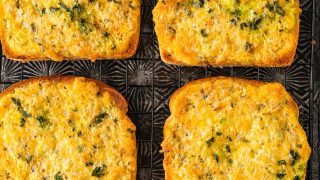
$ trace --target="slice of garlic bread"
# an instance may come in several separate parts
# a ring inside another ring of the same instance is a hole
[[[195,81],[186,85],[175,93],[170,100],[170,107],[171,115],[167,120],[164,127],[164,138],[161,149],[164,153],[164,166],[166,179],[220,179],[230,179],[234,180],[243,179],[305,179],[307,164],[311,152],[306,135],[298,120],[299,113],[297,105],[286,91],[283,86],[277,83],[266,83],[235,78],[215,77]]]
[[[164,62],[172,64],[194,66],[265,66],[287,66],[291,64],[294,58],[298,42],[300,16],[299,0],[159,0],[153,12],[155,25],[155,31],[157,35],[160,47],[161,57]]]
[[[25,0],[0,0],[0,31],[2,45],[4,54],[9,58],[23,61],[52,59],[58,61],[65,59],[89,59],[93,61],[100,59],[120,59],[127,58],[134,55],[138,46],[140,26],[140,0],[39,0],[35,1]]]
[[[109,179],[123,179],[134,180],[136,176],[136,153],[135,126],[127,116],[127,102],[118,92],[102,82],[79,77],[45,77],[28,80],[18,83],[0,94],[0,179],[92,179],[96,178]]]

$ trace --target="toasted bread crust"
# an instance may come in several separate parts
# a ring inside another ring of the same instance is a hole
[[[190,82],[186,84],[182,87],[176,91],[174,93],[171,97],[169,103],[169,108],[172,113],[174,107],[174,103],[178,95],[185,90],[190,86],[203,83],[204,82],[210,81],[225,80],[227,79],[231,81],[236,81],[249,84],[255,86],[259,86],[263,85],[270,84],[265,82],[254,80],[250,80],[242,78],[236,77],[231,77],[218,76],[214,77],[209,77],[195,80]],[[297,105],[293,99],[291,95],[290,97],[290,104],[294,107],[294,111],[298,114],[299,114],[299,109]],[[279,83],[274,83],[277,84]]]
[[[92,56],[88,57],[80,57],[82,56],[76,57],[72,56],[66,57],[61,57],[57,59],[53,59],[43,54],[29,55],[26,56],[17,54],[14,49],[11,49],[8,44],[5,37],[6,35],[6,30],[5,25],[3,20],[1,20],[0,23],[0,38],[2,46],[3,54],[9,59],[23,62],[34,61],[45,61],[50,60],[50,59],[54,61],[71,60],[90,60],[94,62],[94,61],[99,60],[119,60],[129,58],[135,55],[138,47],[140,34],[140,25],[137,25],[134,34],[129,42],[129,44],[125,52],[118,52],[115,54],[110,55],[106,56],[102,56],[102,57],[97,54],[93,54]],[[4,9],[5,8],[3,3],[0,3],[0,17],[4,17],[5,14]],[[141,18],[140,13],[138,17],[138,24],[140,24]]]
[[[219,76],[215,77],[211,77],[195,80],[186,84],[175,92],[171,97],[169,103],[169,107],[171,114],[167,119],[164,125],[163,134],[164,132],[164,140],[161,145],[164,156],[163,164],[165,172],[165,179],[169,180],[174,179],[177,172],[174,172],[172,166],[174,166],[172,156],[168,152],[173,149],[170,144],[166,140],[166,136],[167,138],[171,132],[172,134],[172,128],[174,128],[173,123],[179,122],[174,118],[179,116],[180,111],[176,111],[175,109],[178,108],[181,103],[180,99],[185,96],[184,92],[188,90],[189,87],[194,86],[201,86],[201,84],[206,82],[213,81],[227,80],[233,82],[238,82],[251,85],[257,87],[263,86],[269,84],[280,84],[278,83],[269,83],[253,80],[249,80],[241,78],[233,77],[226,77]],[[296,117],[299,117],[299,109],[293,98],[289,94],[288,101],[289,107],[291,107]],[[305,132],[301,129],[303,129],[298,122],[298,132],[299,136],[306,137]],[[310,156],[310,147],[303,148],[301,151],[309,156]],[[278,90],[282,95],[285,90],[283,86],[279,86],[276,90]],[[184,96],[182,97],[182,93]]]
[[[16,88],[20,88],[26,86],[31,83],[45,81],[56,82],[67,83],[76,79],[74,78],[80,78],[76,76],[45,76],[43,77],[33,78],[23,81],[16,83],[2,92],[1,94],[0,92],[0,98],[10,93],[16,89]],[[124,112],[127,113],[128,109],[128,104],[124,97],[116,90],[110,86],[104,83],[97,80],[87,78],[83,78],[88,82],[92,82],[96,84],[99,88],[99,90],[103,92],[107,92],[113,97],[115,101],[117,106]]]

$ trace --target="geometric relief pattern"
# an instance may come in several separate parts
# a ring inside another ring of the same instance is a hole
[[[206,77],[223,76],[231,76],[264,81],[281,83],[290,93],[299,107],[299,121],[306,131],[309,142],[312,147],[312,154],[309,162],[307,179],[318,180],[320,169],[319,161],[320,151],[319,133],[320,111],[320,32],[320,0],[300,0],[300,6],[302,10],[300,17],[300,25],[299,40],[293,65],[289,67],[278,68],[270,67],[261,68],[249,67],[185,67],[166,64],[161,61],[158,42],[154,32],[154,24],[152,18],[152,10],[157,0],[142,0],[140,38],[138,49],[134,56],[125,60],[109,60],[92,62],[85,60],[79,60],[58,62],[48,61],[23,63],[16,61],[8,60],[1,54],[0,73],[0,92],[11,86],[15,82],[34,77],[60,75],[72,75],[88,77],[100,80],[112,86],[125,96],[129,106],[128,115],[136,126],[137,148],[137,179],[145,180],[154,179],[164,179],[163,160],[163,154],[161,150],[161,143],[163,139],[163,129],[166,119],[170,116],[169,101],[173,93],[180,87],[193,80]]]
[[[21,80],[21,76],[22,74],[21,72],[22,68],[22,64],[21,62],[8,60],[6,58],[2,57],[1,60],[1,79],[0,77],[1,82],[16,82]]]

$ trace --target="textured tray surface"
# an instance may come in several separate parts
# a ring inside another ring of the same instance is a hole
[[[161,146],[163,125],[165,120],[169,115],[168,102],[170,95],[177,89],[186,83],[192,80],[204,77],[221,75],[226,76],[236,76],[270,82],[281,82],[292,95],[298,104],[300,111],[300,122],[303,126],[307,134],[309,142],[312,148],[312,154],[309,163],[307,179],[318,180],[320,172],[319,158],[320,150],[319,134],[320,94],[320,48],[319,44],[320,36],[320,2],[317,0],[300,0],[301,7],[303,11],[301,15],[301,22],[299,43],[294,64],[287,68],[201,68],[181,67],[163,64],[160,59],[158,44],[153,29],[152,10],[157,0],[142,0],[141,36],[137,54],[132,58],[120,61],[100,61],[93,63],[89,61],[39,62],[22,63],[8,60],[1,54],[0,73],[1,73],[0,82],[0,92],[17,82],[33,77],[51,75],[75,75],[88,77],[103,81],[119,90],[127,99],[129,103],[129,116],[137,126],[138,166],[138,170],[137,179],[164,179],[164,173],[162,165],[163,154],[159,153]]]

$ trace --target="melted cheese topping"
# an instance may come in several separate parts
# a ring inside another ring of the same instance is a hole
[[[34,82],[24,87],[18,88],[0,99],[0,179],[90,179],[94,179],[99,177],[103,179],[135,179],[136,170],[135,127],[128,118],[125,113],[118,108],[116,103],[110,95],[106,92],[99,92],[99,88],[93,83],[85,81],[82,77],[66,83],[43,81]]]
[[[170,63],[190,65],[234,65],[257,66],[282,66],[291,64],[297,44],[299,28],[299,19],[300,9],[298,0],[202,0],[159,0],[153,12],[155,24],[155,29],[159,42],[163,59]]]
[[[236,180],[252,178],[257,179],[305,179],[307,163],[310,154],[310,150],[305,133],[298,121],[298,110],[291,97],[280,84],[273,83],[260,85],[255,82],[246,82],[242,80],[223,78],[203,79],[189,84],[174,95],[170,102],[170,106],[172,114],[165,123],[164,132],[163,151],[165,156],[164,167],[167,179],[232,179]]]
[[[6,47],[18,59],[22,57],[29,58],[49,58],[55,60],[61,60],[64,58],[87,58],[93,60],[98,58],[121,57],[121,54],[127,54],[130,48],[134,49],[134,44],[137,44],[138,39],[140,15],[140,0],[43,0],[2,0],[0,5],[3,16],[2,19],[2,37]]]

